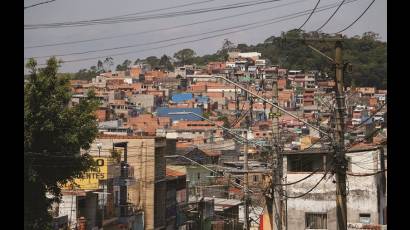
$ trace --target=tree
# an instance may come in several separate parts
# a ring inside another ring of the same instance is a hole
[[[227,39],[224,39],[222,46],[222,47],[217,53],[220,57],[222,60],[227,61],[229,56],[228,53],[229,52],[234,48],[235,48],[234,43]]]
[[[224,39],[222,47],[222,50],[229,51],[227,52],[231,51],[231,49],[235,48],[235,46],[233,42],[232,42],[228,39]]]
[[[164,69],[169,71],[173,71],[174,70],[174,66],[172,64],[170,58],[171,60],[171,58],[164,54],[159,61],[159,66]]]
[[[93,71],[91,72],[97,73],[97,71],[98,71],[96,66],[92,66],[90,67],[90,71]]]
[[[111,68],[113,65],[114,64],[113,59],[112,57],[107,57],[104,61],[104,67],[105,65],[104,70],[106,72],[110,72],[111,70]]]
[[[247,44],[244,44],[242,43],[237,45],[237,49],[238,49],[242,52],[247,52],[248,50],[247,51],[248,47]]]
[[[104,71],[104,69],[103,62],[100,60],[98,60],[97,65],[97,72],[100,73]]]
[[[147,57],[145,60],[146,63],[150,65],[152,69],[157,69],[159,64],[159,59],[155,56],[149,56],[151,57]]]
[[[72,78],[72,79],[81,80],[85,80],[90,81],[95,77],[98,75],[97,67],[95,66],[91,66],[90,69],[81,69],[76,73],[74,75]]]
[[[31,72],[28,81],[24,87],[24,229],[51,229],[51,217],[48,211],[52,202],[58,202],[61,197],[60,185],[65,183],[80,175],[94,165],[91,157],[87,154],[80,155],[80,149],[89,149],[98,132],[95,111],[98,105],[97,99],[92,91],[88,94],[88,97],[72,107],[68,106],[71,98],[68,78],[57,77],[59,62],[53,57],[48,60],[45,68],[37,69],[37,64],[34,59],[30,59],[26,66]],[[51,194],[55,198],[48,198],[45,194]]]
[[[174,58],[176,58],[179,62],[180,65],[185,65],[194,63],[193,62],[193,60],[196,55],[195,51],[191,49],[185,48],[187,49],[183,49],[174,54]]]
[[[139,58],[134,61],[134,65],[136,65],[140,64],[141,60]]]

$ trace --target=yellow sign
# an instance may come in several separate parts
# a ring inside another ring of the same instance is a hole
[[[112,172],[110,176],[108,175],[109,167],[112,168],[113,162],[110,158],[97,157],[93,159],[97,162],[97,166],[96,170],[92,170],[84,173],[81,178],[78,178],[74,179],[74,188],[71,183],[67,183],[67,184],[63,186],[63,189],[70,189],[91,190],[98,189],[99,187],[99,181],[101,180],[105,180],[112,176]]]

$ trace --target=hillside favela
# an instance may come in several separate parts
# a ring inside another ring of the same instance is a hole
[[[24,54],[24,229],[49,230],[257,230],[387,230],[387,67],[386,2],[373,0],[305,1],[232,0],[192,1],[95,1],[54,1],[25,1]]]

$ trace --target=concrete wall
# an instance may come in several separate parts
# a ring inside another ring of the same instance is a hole
[[[165,189],[157,191],[157,182],[165,178],[165,161],[164,157],[166,144],[165,138],[145,137],[112,137],[108,136],[99,138],[92,144],[90,154],[98,154],[97,143],[102,143],[101,156],[109,156],[113,143],[127,141],[128,143],[128,162],[134,169],[134,176],[137,182],[128,187],[129,201],[138,208],[144,211],[144,219],[145,229],[154,229],[155,222],[154,219],[155,208],[165,211],[165,207],[161,206],[166,204],[161,201],[155,201],[154,193],[156,193],[165,199],[166,195]],[[160,218],[158,221],[165,223],[165,213],[164,218]],[[155,202],[160,202],[158,207]]]
[[[305,213],[312,212],[327,213],[327,229],[331,230],[336,229],[336,204],[335,199],[336,187],[332,177],[328,176],[313,190],[307,195],[297,199],[287,199],[287,212],[292,215],[288,215],[288,229],[295,229],[293,230],[305,229]],[[379,184],[377,176],[368,176],[364,177],[348,176],[347,181],[348,194],[347,195],[347,217],[348,223],[359,223],[359,214],[368,212],[371,216],[371,224],[379,224],[378,199],[378,191]],[[380,166],[379,162],[378,151],[367,151],[369,152],[351,153],[347,154],[355,164],[351,164],[351,172],[356,174],[359,173],[370,173],[369,169],[374,169],[378,170]],[[323,173],[317,173],[302,182],[288,186],[286,189],[288,196],[296,196],[305,193],[310,189],[323,177]],[[285,155],[284,160],[284,176],[289,183],[306,177],[310,173],[291,173],[286,171],[287,163],[287,158]]]
[[[59,216],[62,216],[67,215],[68,217],[68,223],[71,223],[71,225],[69,226],[74,227],[77,223],[77,200],[76,195],[63,195],[61,201],[61,203],[59,203]]]
[[[134,95],[128,98],[130,102],[135,104],[136,105],[141,104],[139,105],[143,108],[146,108],[148,112],[152,112],[152,109],[155,104],[155,98],[153,95],[137,94],[138,95]]]

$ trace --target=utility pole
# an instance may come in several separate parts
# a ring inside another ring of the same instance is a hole
[[[345,67],[345,64],[343,60],[342,43],[342,38],[340,34],[336,38],[314,39],[301,39],[304,41],[335,41],[335,61],[317,49],[310,45],[306,45],[317,53],[330,60],[335,67],[335,87],[336,101],[335,124],[335,130],[334,134],[335,142],[334,147],[335,151],[334,160],[336,180],[336,206],[337,228],[339,230],[346,230],[347,228],[346,180],[347,161],[345,157],[344,140],[344,133],[345,125],[344,121],[345,111],[345,101],[343,79],[343,75]]]
[[[116,142],[118,143],[113,143],[113,151],[115,147],[120,147],[124,148],[124,158],[122,162],[121,160],[120,167],[121,171],[120,169],[121,174],[119,179],[120,189],[120,212],[119,223],[128,226],[128,218],[133,214],[129,212],[128,198],[127,185],[127,181],[129,176],[128,173],[129,165],[127,162],[127,158],[128,142]]]
[[[249,197],[248,192],[248,143],[247,139],[245,143],[244,156],[244,187],[243,185],[244,193],[244,228],[245,230],[249,230],[249,207],[248,201]],[[248,133],[249,131],[249,127],[248,129]]]
[[[243,166],[244,172],[244,187],[243,185],[244,193],[244,228],[245,230],[249,230],[249,205],[248,200],[249,202],[248,187],[248,136],[250,131],[251,119],[246,119],[246,126],[247,128],[244,152],[244,168]],[[250,113],[252,117],[252,103],[250,103]]]
[[[283,193],[281,184],[282,184],[283,165],[283,161],[282,157],[280,153],[279,142],[279,111],[276,107],[272,107],[272,112],[271,116],[272,120],[272,143],[273,153],[272,176],[272,190],[273,194],[272,205],[272,229],[282,230],[283,220],[282,209],[283,211],[282,196]],[[277,76],[273,76],[272,83],[273,103],[278,104],[278,93]]]
[[[344,144],[344,125],[345,103],[344,92],[343,77],[344,67],[342,49],[342,41],[336,41],[335,46],[335,52],[336,94],[336,112],[335,116],[336,120],[336,124],[335,137],[336,141],[335,148],[335,158],[336,188],[336,204],[337,226],[337,230],[347,230],[347,218],[346,195],[346,176],[347,162],[345,157]]]

